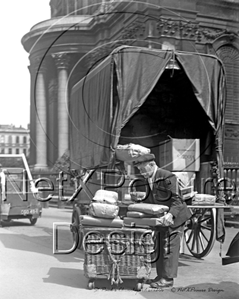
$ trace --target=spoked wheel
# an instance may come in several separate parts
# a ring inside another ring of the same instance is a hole
[[[192,212],[192,216],[185,226],[184,235],[185,241],[188,249],[193,256],[197,258],[202,258],[209,254],[214,244],[216,235],[216,225],[215,227],[216,219],[216,208],[190,208],[191,212]]]
[[[81,211],[78,207],[73,210],[72,219],[72,232],[73,240],[76,241],[78,236],[79,241],[78,243],[78,247],[76,248],[81,249],[82,247],[83,234],[79,229],[80,219]]]
[[[37,221],[37,218],[30,217],[32,218],[29,218],[31,225],[35,225]]]

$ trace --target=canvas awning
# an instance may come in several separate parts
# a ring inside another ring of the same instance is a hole
[[[70,103],[70,153],[72,161],[75,167],[94,168],[101,165],[107,165],[114,156],[114,150],[119,140],[121,130],[127,122],[143,104],[161,76],[169,60],[176,59],[184,70],[192,85],[195,96],[204,110],[217,138],[218,161],[222,162],[222,143],[224,118],[225,100],[225,77],[223,67],[221,62],[217,57],[203,54],[168,51],[128,46],[123,46],[116,49],[98,66],[76,85],[73,87]],[[111,119],[112,104],[113,66],[115,67],[117,78],[117,87],[119,99],[115,115]]]
[[[93,168],[99,165],[106,164],[109,162],[111,137],[111,126],[110,122],[111,104],[111,88],[112,84],[111,80],[112,74],[112,57],[110,56],[105,60],[101,64],[78,83],[73,88],[70,100],[70,155],[72,168],[78,169],[83,168]]]

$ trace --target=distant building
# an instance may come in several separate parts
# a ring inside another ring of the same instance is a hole
[[[30,144],[30,129],[28,128],[26,129],[21,126],[17,127],[13,125],[0,125],[0,153],[3,154],[20,154],[24,153],[27,158],[29,156]]]

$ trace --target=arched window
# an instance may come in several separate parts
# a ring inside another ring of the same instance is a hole
[[[27,142],[27,137],[25,135],[23,138],[23,143],[26,144]]]
[[[19,141],[19,136],[16,136],[16,142],[18,145]]]
[[[0,141],[3,145],[5,142],[5,136],[3,135],[1,135],[1,141]]]
[[[239,83],[238,85],[239,77],[239,51],[234,47],[230,45],[224,45],[217,50],[217,53],[219,57],[222,61],[224,65],[226,74],[226,85],[227,93],[225,119],[230,122],[231,121],[238,122],[239,118]]]

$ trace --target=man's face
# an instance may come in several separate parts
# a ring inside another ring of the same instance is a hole
[[[150,165],[150,163],[148,162],[144,162],[146,163],[142,163],[138,165],[137,166],[137,167],[139,170],[142,176],[146,177],[144,178],[149,178],[153,176],[155,165]]]

